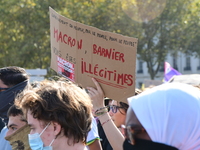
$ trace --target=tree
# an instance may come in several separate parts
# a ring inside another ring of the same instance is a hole
[[[196,54],[197,57],[200,57],[200,29],[199,31],[200,25],[200,13],[199,15],[200,9],[200,1],[198,0],[191,0],[193,1],[189,1],[185,7],[185,14],[187,14],[186,17],[183,18],[181,26],[182,26],[181,38],[180,41],[181,41],[180,48],[183,52],[191,54]]]
[[[9,1],[5,0],[0,1],[0,11],[1,9],[0,16],[4,16],[0,23],[0,33],[1,31],[0,37],[2,45],[1,44],[0,66],[4,66],[15,65],[21,66],[25,68],[48,68],[50,61],[50,44],[49,40],[50,36],[49,29],[50,28],[49,21],[49,11],[48,13],[49,5],[56,7],[62,10],[65,6],[60,1],[54,0],[43,0],[45,1],[33,0],[28,1],[22,0],[18,1],[12,0]]]
[[[50,64],[50,49],[49,16],[49,5],[59,13],[73,20],[104,30],[121,34],[139,39],[138,48],[139,59],[140,59],[147,63],[149,73],[152,79],[154,79],[161,65],[164,61],[166,56],[169,52],[175,53],[177,51],[195,53],[200,57],[199,28],[200,24],[199,22],[200,0],[178,0],[174,1],[166,0],[161,1],[155,0],[66,0],[68,1],[60,0],[27,0],[29,1],[21,0],[17,1],[13,0],[0,0],[0,14],[2,17],[0,23],[0,67],[12,65],[16,65],[26,68],[49,68]],[[161,5],[157,5],[158,2]]]
[[[140,59],[147,63],[148,70],[150,75],[151,79],[154,79],[161,65],[164,61],[168,53],[176,53],[176,51],[188,52],[192,52],[196,51],[200,48],[199,43],[194,44],[193,42],[199,41],[199,28],[193,29],[192,30],[191,26],[199,26],[199,17],[197,13],[199,9],[192,6],[199,6],[199,0],[196,0],[196,2],[191,3],[192,1],[179,0],[175,1],[166,1],[166,3],[160,3],[161,10],[165,5],[165,8],[162,13],[152,20],[150,20],[151,16],[155,16],[156,11],[143,11],[146,10],[151,10],[152,4],[153,2],[155,9],[157,9],[156,5],[155,5],[155,0],[147,0],[143,1],[135,0],[130,1],[134,4],[137,9],[133,9],[139,12],[133,12],[138,15],[131,17],[134,19],[142,23],[138,26],[139,34],[137,31],[137,36],[139,40],[139,44],[138,49],[139,59]],[[156,3],[165,1],[156,1]],[[187,26],[185,23],[188,19]],[[197,14],[191,12],[193,10]],[[129,37],[132,33],[130,32]],[[191,18],[196,18],[194,20]]]

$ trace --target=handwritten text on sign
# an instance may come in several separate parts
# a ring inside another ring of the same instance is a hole
[[[124,101],[127,97],[134,95],[135,83],[135,66],[137,43],[137,39],[120,35],[113,33],[100,30],[96,28],[85,25],[66,18],[58,14],[52,9],[50,7],[50,19],[51,41],[51,52],[52,56],[51,61],[51,67],[60,74],[80,84],[84,87],[89,86],[95,86],[92,82],[91,77],[95,78],[100,84],[106,96],[112,98],[116,100]]]

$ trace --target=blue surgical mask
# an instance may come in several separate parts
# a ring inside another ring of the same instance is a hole
[[[43,130],[39,135],[39,133],[31,134],[28,135],[30,148],[33,150],[51,150],[53,149],[52,146],[51,146],[55,139],[53,139],[49,146],[43,147],[43,145],[44,145],[42,140],[40,136],[42,135],[42,134],[50,124],[50,122]]]

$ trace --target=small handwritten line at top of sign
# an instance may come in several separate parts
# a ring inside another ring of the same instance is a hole
[[[60,21],[58,22],[64,25],[68,26],[68,22],[65,21],[57,16],[56,14],[52,13],[51,14],[52,18],[57,19],[55,20]]]
[[[95,78],[98,82],[108,85],[114,87],[122,89],[127,88],[127,87],[115,84],[108,82],[105,81],[97,78]],[[92,76],[89,76],[88,74],[88,76],[92,78]]]

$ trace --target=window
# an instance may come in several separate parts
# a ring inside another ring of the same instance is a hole
[[[185,72],[186,71],[190,71],[191,69],[191,63],[190,56],[186,56],[186,67],[184,67]]]
[[[161,62],[160,69],[159,70],[160,72],[164,72],[164,62]]]
[[[138,66],[138,70],[137,73],[143,73],[143,61],[139,60]]]
[[[198,65],[197,70],[200,70],[200,58],[199,60],[199,67]]]
[[[177,56],[175,55],[173,55],[173,68],[177,70],[178,70],[177,63]]]

